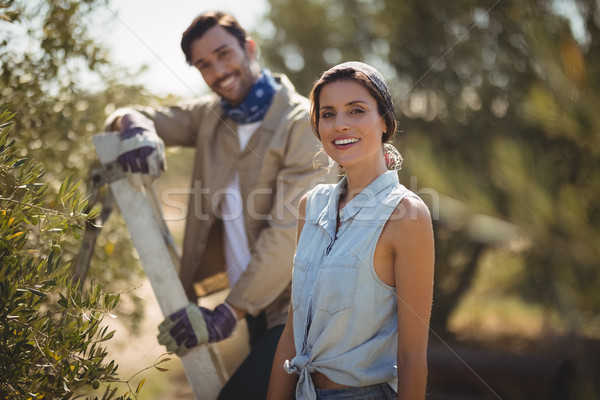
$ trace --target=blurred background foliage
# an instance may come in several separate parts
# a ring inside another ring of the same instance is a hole
[[[362,60],[380,69],[391,86],[401,128],[395,142],[406,158],[400,179],[409,188],[419,193],[432,209],[436,239],[436,275],[431,336],[488,341],[541,341],[564,336],[578,340],[600,337],[600,151],[600,3],[595,0],[460,1],[410,0],[268,0],[270,8],[252,35],[258,40],[263,63],[273,71],[286,73],[302,94],[307,95],[320,72],[341,61]],[[101,129],[107,113],[122,105],[170,103],[174,98],[159,98],[142,87],[128,84],[137,71],[126,71],[111,63],[109,51],[88,30],[104,0],[0,1],[19,30],[5,30],[0,20],[0,101],[17,112],[14,130],[26,145],[27,155],[43,161],[51,191],[69,174],[85,180],[96,159],[89,136]],[[106,283],[112,293],[127,289],[131,274],[141,274],[122,221],[114,214],[100,236],[89,276]],[[189,173],[189,154],[170,162],[168,177]],[[75,238],[63,250],[63,259],[76,258],[79,242]],[[132,308],[120,311],[139,317],[142,302],[132,294]],[[91,71],[100,86],[88,85],[80,78]],[[585,358],[583,347],[574,345],[570,349]]]
[[[543,310],[543,318],[554,321],[552,315],[558,315],[558,324],[550,324],[557,332],[600,333],[599,319],[600,303],[600,185],[600,102],[597,94],[600,89],[600,5],[596,0],[485,1],[384,0],[308,1],[270,0],[271,8],[258,34],[263,58],[272,69],[284,71],[305,95],[320,72],[334,64],[351,59],[367,61],[382,71],[392,87],[401,131],[396,140],[406,159],[401,177],[406,186],[420,193],[434,211],[436,239],[436,284],[432,326],[441,336],[450,329],[463,301],[479,285],[478,294],[498,301],[515,298]],[[507,326],[515,322],[508,315]]]

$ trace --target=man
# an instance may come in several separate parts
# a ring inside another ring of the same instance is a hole
[[[163,144],[196,147],[191,197],[186,224],[180,278],[191,301],[229,286],[230,292],[224,303],[211,310],[191,305],[167,318],[161,325],[159,339],[169,350],[181,355],[190,347],[207,342],[217,342],[230,336],[240,318],[247,318],[252,351],[223,389],[220,398],[265,398],[272,359],[286,318],[290,295],[291,272],[295,242],[296,211],[299,198],[317,183],[333,181],[335,177],[324,169],[315,171],[315,158],[320,148],[311,130],[307,99],[299,95],[286,77],[260,68],[257,59],[258,47],[231,15],[219,12],[208,12],[197,17],[183,34],[181,44],[188,63],[198,69],[213,93],[189,104],[157,109],[120,110],[108,118],[113,128],[121,132],[120,161],[126,169],[156,174],[164,166],[161,154]],[[327,161],[322,158],[316,162],[326,166]]]

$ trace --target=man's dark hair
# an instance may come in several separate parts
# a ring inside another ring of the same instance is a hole
[[[246,33],[235,18],[230,14],[219,11],[210,11],[202,14],[195,18],[194,20],[182,35],[181,46],[186,58],[187,63],[192,65],[191,54],[191,43],[196,39],[200,38],[211,28],[217,25],[221,26],[236,38],[243,50],[246,40]]]

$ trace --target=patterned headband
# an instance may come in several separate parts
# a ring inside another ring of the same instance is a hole
[[[394,108],[392,98],[388,87],[384,78],[378,70],[365,63],[354,61],[350,61],[334,66],[329,71],[347,69],[352,69],[364,73],[375,86],[381,95],[389,112],[394,112]]]

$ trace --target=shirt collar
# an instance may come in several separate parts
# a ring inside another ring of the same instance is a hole
[[[364,208],[375,206],[376,198],[378,194],[388,187],[397,185],[399,182],[397,171],[388,171],[380,175],[340,210],[340,222],[344,222],[353,217]],[[326,208],[322,211],[316,222],[321,226],[333,237],[335,237],[339,200],[341,195],[345,189],[347,184],[346,177],[343,177],[338,183],[330,194]]]

